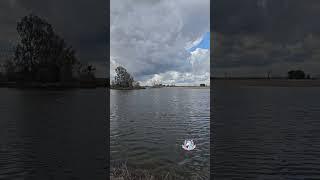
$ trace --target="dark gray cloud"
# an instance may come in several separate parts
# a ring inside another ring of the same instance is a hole
[[[196,56],[205,56],[202,64],[209,64],[209,50],[192,54],[187,51],[186,47],[209,31],[209,8],[210,0],[154,0],[150,1],[144,0],[112,0],[111,3],[110,51],[111,61],[110,72],[113,73],[116,66],[121,65],[125,67],[136,79],[144,84],[152,83],[152,81],[160,81],[163,83],[176,83],[181,82],[181,79],[185,79],[184,83],[209,81],[209,76],[205,76],[209,71],[209,65],[204,69],[200,69],[199,62],[192,64],[191,61]],[[195,74],[196,68],[198,72],[203,72],[199,76]],[[200,78],[203,76],[208,78]]]
[[[82,0],[48,0],[44,1],[40,0],[30,0],[26,1],[22,0],[4,0],[0,2],[0,25],[1,23],[0,34],[1,37],[0,44],[7,44],[8,46],[17,42],[18,38],[16,30],[16,24],[22,17],[32,13],[37,15],[47,20],[51,24],[53,25],[55,31],[66,40],[69,45],[73,46],[77,53],[79,59],[84,62],[93,62],[96,64],[104,64],[102,63],[107,61],[106,49],[107,47],[107,23],[107,1],[101,0],[92,1]],[[105,72],[98,72],[98,74],[106,74]],[[99,71],[104,69],[99,67]]]
[[[245,0],[241,1],[233,0],[225,0],[223,1],[217,1],[213,2],[213,15],[215,31],[220,32],[237,34],[242,33],[262,33],[266,36],[274,40],[283,39],[283,36],[289,38],[283,40],[291,40],[297,36],[297,38],[302,37],[306,33],[320,33],[320,25],[318,21],[320,14],[320,2],[316,0],[300,1],[302,0]]]
[[[319,57],[320,27],[319,19],[320,17],[320,1],[312,0],[308,1],[294,0],[247,0],[241,1],[233,0],[213,1],[214,42],[215,46],[211,65],[216,75],[221,75],[232,71],[235,76],[240,75],[251,76],[260,75],[264,75],[268,69],[274,69],[274,75],[281,75],[289,69],[294,67],[303,69],[312,74],[317,74],[315,66],[320,67],[317,57]]]

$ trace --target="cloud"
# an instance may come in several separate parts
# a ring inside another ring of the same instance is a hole
[[[209,84],[210,84],[210,50],[197,48],[195,51],[191,52],[191,55],[188,60],[192,67],[191,71],[186,72],[172,71],[167,71],[163,73],[155,74],[148,79],[144,81],[141,81],[141,84],[146,85],[151,85],[155,83],[171,84],[188,85],[198,85],[202,83]]]
[[[206,32],[203,36],[199,38],[195,41],[191,43],[192,44],[188,46],[187,50],[190,52],[191,52],[197,49],[197,48],[208,49],[210,48],[210,32]]]
[[[190,61],[190,62],[192,66],[192,70],[193,74],[202,74],[208,72],[210,72],[210,51],[209,49],[205,49],[197,48],[195,51],[191,52]]]
[[[203,74],[196,75],[188,72],[189,73],[182,73],[175,71],[169,71],[167,72],[158,74],[154,74],[151,78],[145,81],[142,81],[142,85],[153,85],[155,82],[156,84],[160,83],[168,85],[195,85],[197,86],[202,83],[209,84],[210,84],[209,77],[210,79],[210,74],[211,73],[207,72]]]
[[[215,76],[224,76],[226,72],[227,74],[237,76],[265,76],[267,71],[272,70],[275,76],[285,76],[287,71],[293,68],[300,68],[305,70],[312,74],[318,74],[314,67],[315,66],[319,67],[320,63],[317,60],[320,56],[320,35],[309,34],[300,40],[295,42],[285,42],[287,43],[275,42],[269,40],[260,35],[225,35],[217,33],[215,36],[216,38],[216,45],[214,49],[213,56],[214,60],[211,64]],[[313,67],[310,67],[311,63]]]
[[[122,0],[124,1],[111,0],[111,25],[110,56],[115,58],[116,63],[121,64],[134,76],[137,81],[150,82],[152,78],[159,79],[165,82],[171,80],[178,81],[174,75],[177,74],[184,76],[193,71],[193,67],[190,61],[191,53],[184,48],[191,44],[196,44],[205,33],[209,31],[209,0],[192,1],[190,0],[178,0],[174,1],[168,0],[161,0],[148,2],[142,1]]]
[[[201,37],[199,37],[195,40],[187,43],[187,44],[185,48],[185,49],[189,51],[194,47],[198,46],[201,42],[203,39],[202,35]]]
[[[320,26],[318,22],[320,15],[320,1],[314,1],[306,2],[298,0],[259,0],[247,1],[225,0],[223,1],[214,1],[213,7],[214,23],[213,28],[215,39],[215,44],[211,66],[214,76],[224,76],[226,73],[235,76],[265,76],[267,71],[272,70],[275,76],[284,76],[289,69],[299,68],[304,70],[308,73],[317,74],[316,68],[320,66],[318,62],[320,42]]]

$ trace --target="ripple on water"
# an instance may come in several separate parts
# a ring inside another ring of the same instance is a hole
[[[209,114],[209,91],[184,89],[166,88],[160,90],[158,89],[142,91],[137,91],[133,94],[129,96],[123,96],[121,91],[111,91],[111,125],[111,162],[127,161],[128,165],[139,168],[146,169],[156,172],[163,172],[174,171],[179,174],[186,177],[193,171],[206,177],[209,176],[209,126],[210,121]],[[198,147],[192,152],[187,152],[182,149],[181,145],[185,139],[193,137]],[[184,162],[185,158],[189,160]]]
[[[252,179],[318,179],[320,176],[320,153],[318,149],[320,144],[319,120],[320,114],[318,103],[320,99],[316,95],[320,88],[277,88],[273,87],[263,88],[247,88],[243,89],[237,88],[230,89],[221,87],[216,89],[215,93],[216,101],[214,112],[215,116],[213,133],[214,138],[214,162],[213,166],[215,179],[231,179],[235,178]],[[236,106],[237,102],[241,102],[241,106]]]

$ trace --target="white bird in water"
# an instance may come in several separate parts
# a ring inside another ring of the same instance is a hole
[[[196,146],[193,141],[194,140],[185,140],[183,145],[182,146],[183,149],[189,151],[193,150],[197,147]]]

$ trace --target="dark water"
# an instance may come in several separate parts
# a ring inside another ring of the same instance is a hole
[[[171,88],[150,89],[127,91],[111,90],[110,105],[111,106],[110,135],[111,164],[127,161],[128,168],[137,168],[147,170],[154,174],[170,172],[178,174],[183,179],[187,179],[191,176],[199,176],[205,179],[209,178],[209,168],[210,124],[210,89]],[[197,146],[195,150],[188,152],[182,149],[181,145],[186,138],[193,138]]]
[[[46,180],[57,179],[61,180],[68,179],[106,179],[107,175],[106,158],[107,153],[105,144],[107,135],[106,130],[107,121],[105,116],[102,115],[106,113],[106,94],[104,89],[84,90],[56,91],[21,90],[0,88],[0,179],[32,179]]]
[[[292,87],[288,88],[284,87],[236,87],[216,86],[213,91],[213,98],[212,96],[214,118],[212,122],[214,127],[212,132],[214,137],[213,154],[214,161],[213,166],[214,179],[313,179],[320,179],[320,95],[319,97],[320,88],[310,87]]]

